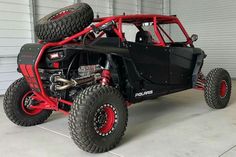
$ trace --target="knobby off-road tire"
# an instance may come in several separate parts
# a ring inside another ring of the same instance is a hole
[[[122,96],[119,91],[109,86],[95,85],[85,89],[79,94],[75,100],[70,113],[69,120],[69,127],[72,138],[77,146],[83,150],[92,153],[99,153],[108,151],[116,146],[120,141],[126,129],[128,119],[128,112],[127,107]],[[106,119],[102,121],[102,117]]]
[[[94,15],[92,8],[87,4],[85,3],[78,3],[73,5],[72,5],[58,10],[44,17],[39,20],[35,27],[35,33],[36,35],[39,39],[47,42],[58,41],[75,34],[81,31],[89,25],[93,21]]]
[[[21,79],[16,80],[7,90],[5,94],[3,105],[4,106],[4,110],[8,118],[14,123],[21,126],[31,126],[43,123],[44,121],[48,119],[52,112],[51,110],[31,109],[26,109],[28,108],[24,107],[22,103],[24,103],[29,96],[33,94],[29,86],[24,78],[19,78]]]
[[[208,105],[210,107],[214,109],[221,109],[226,107],[227,106],[230,99],[231,93],[231,78],[228,72],[224,69],[220,68],[217,68],[210,71],[206,78],[205,89],[204,93],[206,102]]]

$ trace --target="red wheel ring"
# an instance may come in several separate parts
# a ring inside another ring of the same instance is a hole
[[[51,17],[49,20],[50,21],[56,20],[66,15],[68,15],[72,13],[72,11],[68,10],[64,11],[62,11]]]
[[[117,114],[116,110],[112,105],[108,104],[104,104],[104,105],[100,107],[97,111],[95,115],[94,122],[95,131],[100,135],[102,136],[106,136],[110,134],[114,129],[114,127],[117,121]]]
[[[224,80],[222,80],[220,86],[220,94],[221,98],[224,98],[226,96],[228,88],[227,86],[227,82]]]
[[[26,99],[27,99],[34,94],[32,93],[34,92],[30,91],[26,93],[23,97],[21,103],[21,107],[25,114],[26,113],[28,115],[33,116],[39,114],[41,112],[42,112],[43,109],[31,109],[27,107],[26,107],[25,103]]]

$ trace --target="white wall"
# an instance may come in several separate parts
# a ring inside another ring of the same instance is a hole
[[[89,4],[92,8],[94,12],[94,14],[95,18],[98,14],[101,17],[108,16],[113,14],[113,11],[111,10],[113,6],[112,7],[113,1],[114,0],[81,0],[81,2],[84,2]]]
[[[148,14],[161,14],[163,13],[164,1],[162,0],[142,0],[141,3],[141,13]]]
[[[16,71],[16,57],[19,51],[21,46],[26,43],[32,42],[31,29],[30,11],[29,6],[29,0],[22,0],[18,1],[14,0],[0,0],[0,94],[4,94],[7,87],[15,80],[20,76]]]
[[[162,14],[163,12],[164,0],[81,0],[81,2],[85,2],[89,4],[93,9],[96,17],[97,13],[101,17],[112,15],[122,15],[124,12],[126,15],[129,14],[145,13],[146,14],[151,13],[155,13]]]
[[[36,0],[36,20],[38,20],[49,13],[50,13],[56,10],[72,4],[74,3],[74,0]]]
[[[135,0],[114,0],[114,14],[117,15],[122,15],[125,11],[126,16],[128,14],[132,14],[137,13],[137,1]]]
[[[176,14],[180,19],[183,23],[190,35],[191,34],[195,33],[199,35],[199,40],[194,44],[197,46],[202,48],[208,55],[204,66],[204,72],[206,73],[211,69],[217,67],[221,67],[225,68],[230,71],[232,77],[236,78],[236,52],[235,48],[236,38],[236,2],[235,0],[229,0],[225,1],[221,0],[172,0],[171,3],[171,14]]]

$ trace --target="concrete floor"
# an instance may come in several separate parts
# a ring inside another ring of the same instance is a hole
[[[89,154],[78,149],[69,136],[67,122],[67,118],[60,114],[53,114],[47,122],[41,125],[27,128],[23,127],[19,127],[10,122],[3,113],[2,104],[2,96],[0,99],[0,156],[7,157],[69,157],[76,157],[80,156],[87,157],[93,156],[98,157],[139,157],[204,157],[231,157],[236,156],[236,87],[235,81],[232,96],[229,107],[221,110],[211,110],[205,103],[202,91],[190,90],[162,97],[156,100],[148,101],[134,105],[129,108],[129,121],[126,133],[120,145],[109,152],[101,154]]]

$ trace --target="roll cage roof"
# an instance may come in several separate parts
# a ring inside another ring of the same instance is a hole
[[[113,28],[113,29],[120,39],[123,40],[125,39],[123,35],[122,28],[122,23],[128,23],[136,25],[136,26],[143,23],[148,22],[153,22],[154,26],[154,31],[160,42],[156,44],[159,46],[166,46],[166,44],[161,33],[161,31],[164,32],[165,35],[173,42],[173,41],[169,35],[161,28],[160,29],[159,24],[171,24],[176,23],[180,28],[187,40],[186,39],[187,42],[186,43],[192,46],[193,46],[193,43],[187,32],[177,17],[173,15],[171,16],[155,14],[136,14],[134,15],[122,15],[106,17],[98,18],[94,19],[94,21],[92,22],[102,23],[106,21],[113,21],[117,23],[118,27],[119,28]]]
[[[163,24],[174,23],[178,21],[178,18],[175,16],[170,16],[154,14],[137,14],[133,15],[122,15],[107,17],[98,18],[94,19],[94,22],[100,22],[105,20],[109,18],[119,19],[121,18],[123,23],[140,23],[149,22],[153,22],[153,18],[155,17],[157,19],[158,23]]]
[[[125,38],[122,31],[122,23],[130,23],[137,25],[137,24],[141,24],[145,22],[153,22],[154,28],[155,33],[161,43],[156,44],[159,46],[163,46],[164,47],[168,45],[164,42],[164,41],[160,31],[158,28],[158,24],[169,24],[174,23],[178,24],[180,28],[185,36],[187,40],[187,44],[193,45],[192,41],[187,32],[179,20],[176,16],[170,16],[155,14],[136,14],[134,15],[123,15],[113,16],[107,17],[97,18],[93,20],[94,24],[91,25],[80,32],[77,33],[71,36],[66,38],[62,41],[56,42],[47,43],[45,47],[58,46],[60,46],[68,43],[73,42],[73,40],[79,38],[77,37],[82,37],[92,31],[95,31],[95,29],[98,29],[109,23],[113,23],[114,22],[116,23],[116,27],[112,27],[113,30],[121,40],[122,41],[126,40],[125,39]],[[104,33],[104,31],[100,31],[98,37],[102,37]]]

